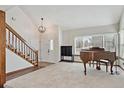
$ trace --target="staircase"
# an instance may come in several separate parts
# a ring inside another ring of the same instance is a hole
[[[4,85],[6,82],[6,48],[7,48],[12,51],[12,52],[16,54],[25,60],[30,63],[35,67],[38,66],[38,51],[31,47],[17,32],[7,24],[6,24],[5,20],[6,22],[6,13],[4,11],[0,10],[0,88],[4,87]]]
[[[28,62],[35,66],[38,66],[38,51],[31,47],[18,33],[12,28],[7,24],[6,25],[6,48],[7,48],[22,58]]]

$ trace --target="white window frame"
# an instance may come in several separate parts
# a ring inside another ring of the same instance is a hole
[[[88,37],[92,36],[90,37],[97,36],[102,36],[103,38],[102,46],[104,49],[105,45],[104,47],[105,38],[105,35],[110,34],[116,35],[118,33],[113,32],[111,33],[107,33],[101,34],[97,34],[84,36],[79,36],[74,38],[74,53],[77,55],[79,55],[76,48],[76,42],[78,38]]]

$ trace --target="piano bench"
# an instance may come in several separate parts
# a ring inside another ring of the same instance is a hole
[[[98,63],[95,61],[89,61],[89,64],[90,68],[92,63],[93,67],[94,69],[94,65]]]
[[[101,60],[98,62],[103,63],[106,65],[106,72],[108,72],[109,61],[107,60]],[[100,65],[101,65],[101,64],[100,63]]]

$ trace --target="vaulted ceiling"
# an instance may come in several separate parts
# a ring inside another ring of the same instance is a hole
[[[36,6],[32,5],[34,6],[17,6],[19,7],[23,10],[26,15],[33,21],[35,25],[39,25],[40,23],[40,18],[42,17],[44,18],[44,22],[46,26],[57,25],[61,27],[64,30],[74,29],[88,27],[98,26],[105,25],[114,24],[118,22],[122,13],[123,7],[123,6],[91,6],[92,5],[86,6],[82,5],[82,6],[77,5],[69,6],[71,5],[65,6],[66,5],[60,6],[52,6],[42,5]],[[11,7],[13,6],[8,6],[6,9],[3,5],[3,7],[5,10]]]

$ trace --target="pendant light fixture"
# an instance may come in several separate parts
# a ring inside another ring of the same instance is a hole
[[[41,18],[41,24],[38,28],[38,30],[40,33],[44,33],[46,31],[46,27],[44,27],[43,22],[43,18]]]

